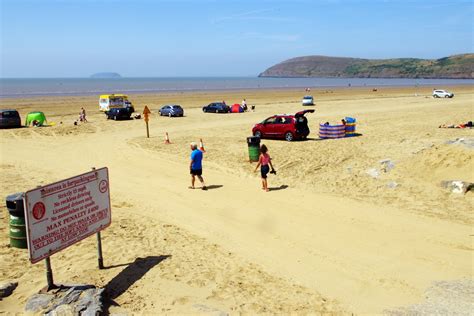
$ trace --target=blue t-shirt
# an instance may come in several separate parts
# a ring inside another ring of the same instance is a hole
[[[202,169],[202,163],[203,155],[202,151],[196,149],[192,151],[191,156],[191,160],[193,161],[191,167],[192,170],[197,170]]]

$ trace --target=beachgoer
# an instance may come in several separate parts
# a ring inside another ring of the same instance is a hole
[[[84,108],[82,106],[81,108],[79,120],[82,122],[87,122],[86,116],[86,112]]]
[[[242,107],[244,111],[247,111],[248,108],[247,107],[246,99],[243,99],[242,103]]]
[[[325,126],[329,126],[330,125],[329,122],[325,122],[324,125]]]
[[[452,125],[448,125],[444,124],[439,126],[439,128],[472,128],[473,126],[473,125],[472,121],[469,121],[465,123],[461,123],[457,125],[451,124]]]
[[[196,143],[192,142],[190,145],[192,151],[190,159],[190,164],[191,184],[190,189],[194,189],[195,187],[195,177],[197,176],[202,185],[202,190],[207,190],[207,188],[204,182],[204,180],[202,176],[202,165],[203,153],[202,151],[198,149],[198,147]]]
[[[270,155],[268,153],[268,149],[263,143],[260,148],[260,152],[261,152],[258,163],[254,171],[255,171],[255,173],[260,166],[262,185],[262,189],[266,191],[267,192],[269,191],[268,187],[267,176],[270,171],[270,166],[272,170],[272,173],[274,169],[272,164]]]
[[[346,123],[345,119],[341,119],[341,121],[342,125],[346,125]]]

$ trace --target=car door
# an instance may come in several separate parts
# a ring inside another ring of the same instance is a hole
[[[279,137],[277,138],[283,137],[285,133],[287,130],[288,125],[287,124],[289,123],[284,116],[278,116],[275,118],[275,122],[273,124],[273,133],[274,137]]]
[[[263,122],[263,127],[262,132],[263,136],[270,137],[274,137],[275,134],[274,129],[274,125],[276,118],[276,116],[271,116],[273,117],[268,118],[264,121]]]

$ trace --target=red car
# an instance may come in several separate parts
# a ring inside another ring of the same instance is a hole
[[[288,141],[292,141],[296,139],[306,139],[310,132],[308,125],[308,121],[304,114],[309,113],[313,113],[315,109],[311,109],[298,112],[294,115],[284,114],[271,116],[262,122],[255,125],[252,130],[253,135],[262,138],[273,138],[284,139]]]

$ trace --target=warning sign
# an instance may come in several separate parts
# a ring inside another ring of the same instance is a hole
[[[75,177],[31,190],[25,193],[25,210],[29,253],[31,262],[35,263],[105,228],[109,226],[111,221],[109,181],[107,168],[102,168]]]

